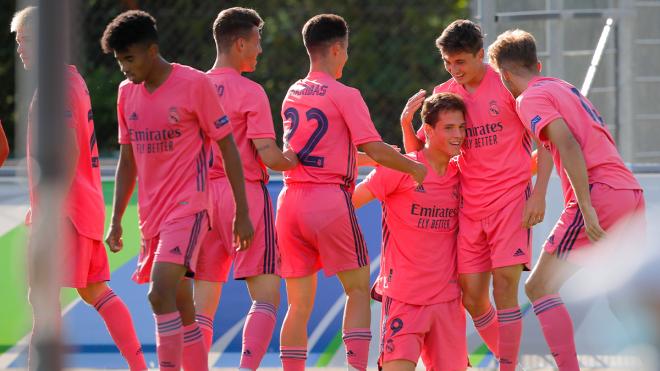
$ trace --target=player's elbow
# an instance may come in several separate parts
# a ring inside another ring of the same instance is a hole
[[[366,143],[362,145],[360,149],[367,155],[375,162],[379,164],[386,160],[387,156],[387,151],[389,150],[389,146],[388,146],[382,142],[369,142],[371,143]]]
[[[3,145],[5,146],[0,146],[0,166],[2,166],[8,157],[9,155],[9,149],[8,145]]]

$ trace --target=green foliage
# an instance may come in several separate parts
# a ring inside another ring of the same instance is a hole
[[[106,24],[118,13],[129,8],[138,7],[152,13],[157,19],[162,53],[166,59],[206,70],[214,64],[215,52],[211,29],[213,20],[221,9],[236,6],[252,7],[258,11],[266,23],[262,37],[263,52],[256,72],[248,76],[263,85],[270,99],[276,130],[281,138],[280,106],[289,86],[298,79],[304,77],[308,70],[308,58],[302,42],[301,29],[306,20],[315,14],[330,12],[342,15],[347,21],[351,29],[348,62],[341,82],[360,89],[370,109],[373,120],[384,139],[392,143],[400,143],[399,114],[409,96],[421,88],[429,89],[448,78],[435,46],[435,40],[446,25],[455,19],[468,17],[468,0],[412,0],[403,2],[391,0],[293,0],[247,1],[125,0],[119,1],[81,0],[79,10],[80,30],[76,42],[78,46],[74,60],[87,82],[92,99],[97,135],[102,154],[108,155],[117,149],[116,106],[116,90],[122,76],[112,56],[102,54],[99,44],[100,37]],[[5,58],[0,58],[0,76],[6,81],[13,76],[13,69],[4,65],[13,61],[13,49],[5,48],[0,51]],[[0,112],[12,112],[6,102],[11,99],[11,86],[2,85],[7,92],[0,101]]]

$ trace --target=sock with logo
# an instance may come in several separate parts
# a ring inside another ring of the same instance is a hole
[[[103,320],[108,331],[120,352],[127,362],[131,371],[141,370],[147,370],[147,366],[142,351],[141,345],[137,337],[130,313],[124,302],[116,295],[112,289],[108,288],[108,290],[101,295],[93,305]]]
[[[522,332],[522,314],[519,307],[515,307],[497,311],[499,327],[499,341],[498,345],[499,353],[500,371],[515,371],[518,360],[518,357]]]
[[[347,363],[354,368],[361,371],[365,371],[368,363],[369,350],[369,346],[371,338],[371,332],[369,328],[355,328],[353,329],[345,329],[343,332],[343,339],[346,350]]]
[[[557,295],[547,295],[533,302],[534,311],[541,325],[542,331],[558,367],[562,371],[579,371],[579,367],[574,340],[573,324],[570,316],[561,298]]]
[[[180,314],[178,311],[159,315],[154,314],[157,327],[156,334],[156,339],[157,353],[160,369],[170,369],[179,370],[181,366],[183,350],[183,334]]]
[[[242,353],[239,367],[254,370],[258,368],[271,340],[276,320],[276,308],[273,304],[254,301],[247,316],[243,331],[242,348]]]

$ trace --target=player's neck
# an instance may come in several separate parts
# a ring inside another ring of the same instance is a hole
[[[422,151],[429,165],[438,175],[442,176],[445,172],[449,161],[451,157],[445,152],[440,150],[434,149],[429,146],[425,146]]]
[[[481,65],[481,69],[477,75],[476,74],[475,78],[467,82],[463,85],[464,87],[468,92],[472,93],[479,87],[485,76],[487,71],[487,67],[486,64],[482,63]]]
[[[335,68],[333,64],[329,61],[324,59],[319,59],[315,60],[311,60],[310,67],[309,74],[316,72],[324,73],[334,78],[335,74]]]
[[[212,69],[223,68],[231,68],[235,70],[239,73],[241,72],[241,62],[239,58],[237,58],[225,53],[221,53],[216,56],[216,59]]]
[[[166,81],[173,69],[173,67],[170,63],[160,56],[159,56],[152,69],[147,77],[144,82],[145,87],[150,93],[154,91],[159,87]]]

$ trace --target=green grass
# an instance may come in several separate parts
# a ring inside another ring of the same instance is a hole
[[[0,236],[0,292],[3,298],[3,305],[0,305],[0,353],[4,352],[13,346],[28,333],[31,327],[31,310],[27,298],[27,278],[25,269],[26,235],[26,226],[20,225]],[[140,243],[137,214],[136,196],[135,192],[126,211],[122,222],[124,233],[124,250],[116,254],[108,252],[109,261],[111,272],[117,269],[138,254]],[[103,182],[103,191],[106,202],[106,228],[110,217],[114,182]],[[61,303],[63,308],[78,297],[75,289],[62,289],[61,296]]]

